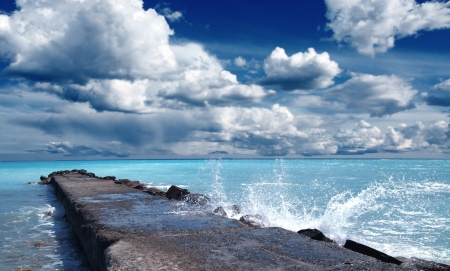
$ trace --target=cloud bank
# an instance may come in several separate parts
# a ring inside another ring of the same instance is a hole
[[[3,76],[23,78],[35,83],[35,90],[51,93],[73,102],[87,102],[97,111],[154,112],[156,108],[219,105],[257,101],[274,93],[263,90],[260,86],[240,84],[234,75],[222,68],[220,61],[205,51],[202,46],[192,43],[171,45],[168,38],[173,34],[164,17],[158,14],[152,9],[142,10],[143,1],[96,0],[82,2],[64,0],[18,1],[19,10],[10,15],[0,15],[0,55],[11,64],[3,71]],[[169,14],[174,19],[175,14],[164,8],[166,18]]]
[[[359,53],[371,56],[373,56],[377,53],[383,53],[394,46],[395,40],[404,37],[415,35],[421,31],[427,31],[439,29],[450,28],[450,2],[436,1],[430,1],[422,3],[418,3],[414,0],[325,0],[328,9],[327,16],[329,20],[328,26],[333,32],[333,38],[339,42],[345,42],[356,48]]]

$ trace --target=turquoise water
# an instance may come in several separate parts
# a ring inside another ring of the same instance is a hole
[[[56,200],[51,186],[30,185],[26,182],[39,181],[39,175],[46,175],[57,170],[83,168],[100,176],[113,175],[117,177],[140,181],[165,190],[172,184],[186,188],[195,193],[203,193],[212,198],[211,210],[220,205],[230,214],[231,204],[241,204],[244,214],[262,214],[264,226],[276,226],[295,231],[305,228],[317,228],[342,245],[347,238],[369,245],[393,256],[415,257],[450,264],[450,183],[450,160],[387,160],[345,159],[341,160],[323,159],[288,160],[152,160],[1,162],[0,167],[0,260],[6,270],[15,270],[21,266],[30,266],[34,270],[88,270],[82,253],[72,245],[76,242],[63,216],[63,211]],[[44,243],[40,248],[33,247],[38,242]],[[51,216],[45,215],[49,211],[53,211]]]

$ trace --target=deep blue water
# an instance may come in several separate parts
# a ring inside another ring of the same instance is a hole
[[[296,231],[305,228],[318,228],[331,238],[342,244],[348,238],[368,245],[394,256],[416,257],[450,264],[450,183],[450,160],[444,160],[298,159],[294,160],[148,160],[5,162],[0,163],[0,261],[6,270],[15,270],[21,266],[30,266],[34,270],[87,270],[86,263],[81,252],[72,246],[76,242],[63,216],[63,211],[56,200],[51,186],[27,185],[28,182],[39,181],[39,176],[58,170],[83,168],[100,176],[113,175],[143,182],[166,190],[172,184],[184,187],[195,193],[204,193],[213,199],[211,209],[221,205],[230,213],[231,204],[241,205],[245,214],[262,214],[265,226],[277,226]],[[38,242],[44,243],[40,248],[33,247]],[[48,211],[52,211],[51,217],[44,214]]]

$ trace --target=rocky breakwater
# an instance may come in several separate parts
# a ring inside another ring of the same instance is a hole
[[[250,216],[241,215],[239,220],[228,218],[223,208],[210,206],[210,199],[200,194],[192,194],[188,190],[173,186],[165,192],[138,182],[125,179],[116,180],[115,176],[99,177],[85,170],[67,170],[50,173],[46,182],[53,185],[57,196],[65,209],[67,219],[71,224],[91,264],[93,270],[278,270],[450,270],[447,266],[415,259],[395,259],[396,262],[381,260],[374,256],[372,250],[357,251],[355,244],[350,243],[347,248],[339,246],[314,229],[304,230],[297,233],[279,228],[263,228],[258,222],[260,218],[257,214]],[[233,215],[240,215],[241,209],[237,205],[233,209]]]

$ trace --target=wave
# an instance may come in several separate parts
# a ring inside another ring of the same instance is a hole
[[[288,173],[283,160],[279,159],[274,162],[272,170],[262,174],[254,175],[252,179],[242,180],[239,185],[233,184],[233,189],[227,187],[227,178],[220,160],[208,160],[209,175],[211,186],[207,194],[212,200],[212,208],[220,206],[226,211],[230,218],[239,219],[240,216],[248,214],[258,214],[262,216],[262,224],[266,227],[280,227],[293,231],[308,228],[316,228],[342,246],[348,238],[360,242],[395,256],[417,257],[449,264],[450,254],[450,244],[445,239],[450,233],[450,213],[447,206],[450,195],[450,185],[429,179],[421,180],[411,180],[403,174],[395,175],[386,175],[384,180],[364,182],[344,177],[325,182],[315,179],[305,182]],[[242,207],[242,213],[238,216],[232,216],[232,207],[235,203]],[[226,193],[227,189],[234,192]]]

